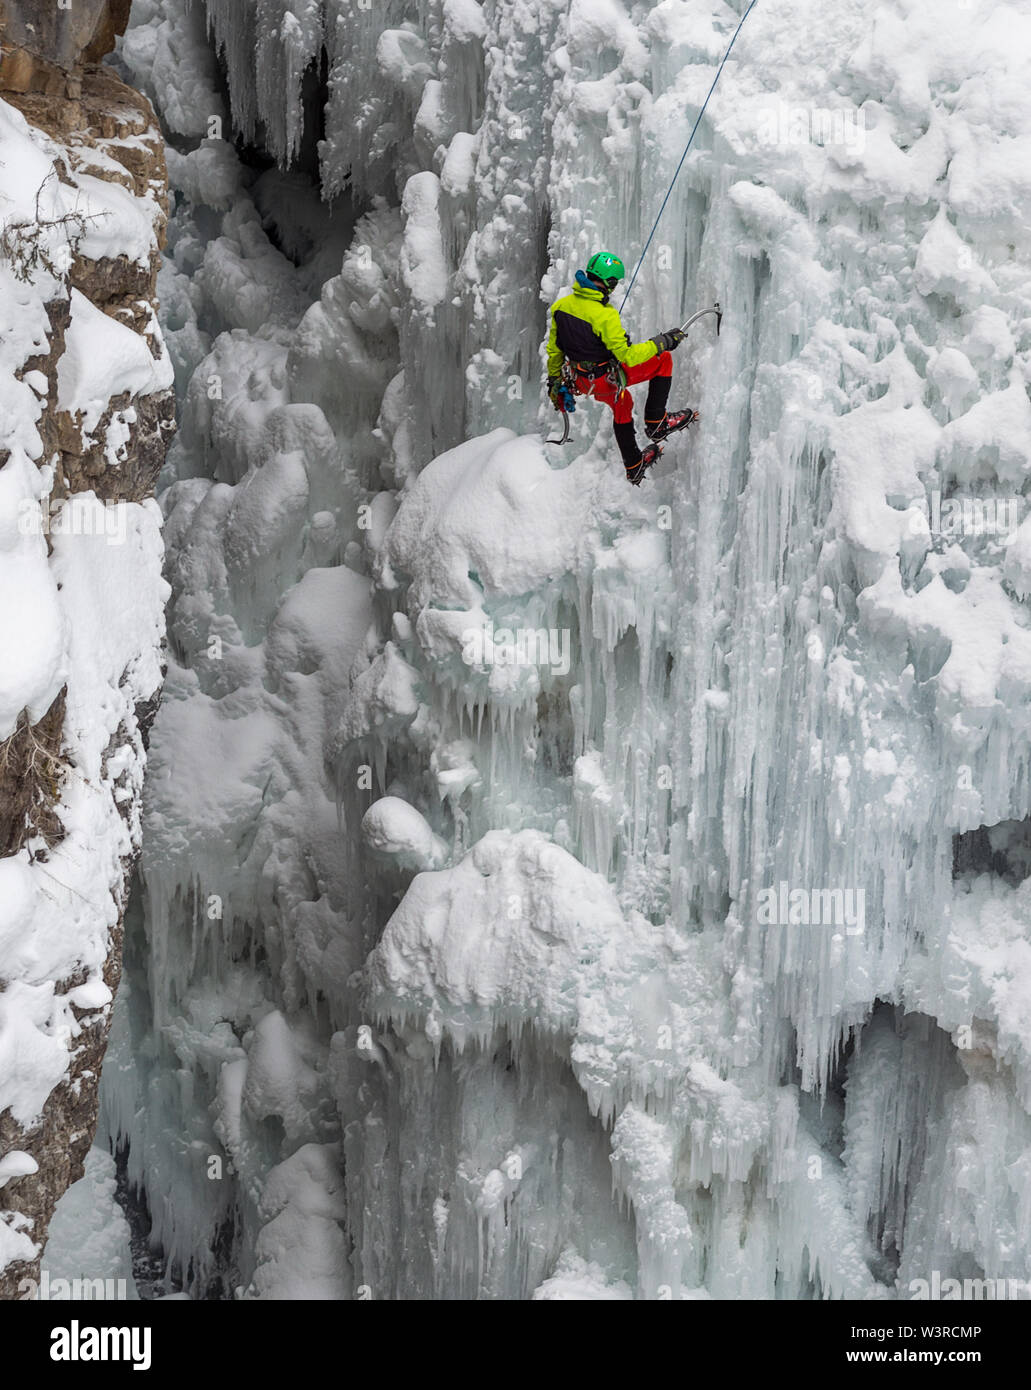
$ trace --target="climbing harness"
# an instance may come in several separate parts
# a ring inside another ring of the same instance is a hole
[[[555,403],[563,418],[563,432],[559,439],[548,438],[546,443],[562,445],[569,441],[570,433],[569,415],[575,411],[575,395],[588,395],[594,381],[604,377],[614,388],[618,396],[627,389],[627,375],[622,365],[614,359],[608,363],[571,362],[567,359],[563,365],[560,385],[556,393],[560,403]]]
[[[625,306],[656,231],[663,212],[669,200],[709,101],[718,82],[739,33],[758,0],[751,0],[740,21],[729,44],[697,117],[688,140],[636,266],[620,307],[620,313]]]

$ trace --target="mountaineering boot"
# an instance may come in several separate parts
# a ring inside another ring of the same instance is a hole
[[[647,469],[655,463],[663,452],[661,446],[657,443],[653,443],[646,448],[633,465],[626,464],[626,479],[633,485],[639,485]]]
[[[667,413],[661,420],[650,420],[646,418],[645,429],[646,435],[652,440],[662,440],[672,433],[685,428],[699,420],[699,414],[689,408],[682,411]]]

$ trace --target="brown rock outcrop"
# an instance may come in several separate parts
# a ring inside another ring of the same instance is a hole
[[[96,63],[113,49],[116,39],[125,30],[130,14],[131,0],[0,0],[0,91],[35,92],[53,96],[75,96],[76,74],[83,66]]]

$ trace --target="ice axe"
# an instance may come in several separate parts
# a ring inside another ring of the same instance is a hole
[[[715,314],[716,318],[716,328],[717,336],[719,336],[722,318],[723,314],[720,305],[717,300],[712,307],[699,310],[689,317],[680,327],[680,332],[686,334],[691,325],[707,314]]]
[[[568,441],[570,431],[569,412],[562,408],[560,412],[562,416],[563,426],[563,430],[561,438],[555,439],[549,438],[545,441],[550,444],[564,445]]]
[[[545,443],[566,443],[570,437],[570,413],[566,410],[560,410],[561,416],[561,439],[546,439]]]

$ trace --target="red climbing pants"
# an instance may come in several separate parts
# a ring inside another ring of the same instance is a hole
[[[576,379],[576,394],[590,395],[598,401],[608,405],[613,410],[614,424],[625,424],[632,421],[634,408],[632,396],[628,390],[618,391],[605,375],[592,379],[578,373]],[[656,378],[671,378],[673,369],[671,352],[663,351],[642,364],[624,369],[629,387]],[[661,418],[668,393],[668,386],[663,394],[663,405],[656,418]]]

